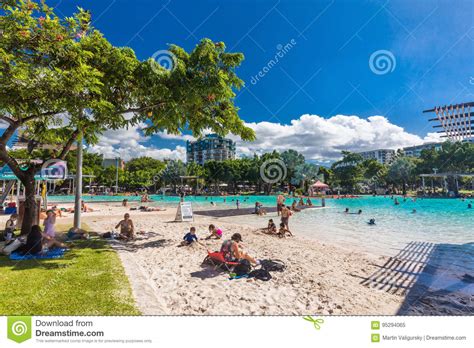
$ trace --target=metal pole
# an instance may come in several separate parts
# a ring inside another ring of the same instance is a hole
[[[82,189],[82,175],[83,153],[83,148],[82,150],[83,142],[83,134],[81,130],[77,142],[77,157],[75,189],[75,194],[74,217],[74,228],[81,228],[81,211]]]
[[[116,157],[116,179],[115,192],[117,195],[118,191],[118,179],[119,167],[118,169],[119,163],[119,157]]]

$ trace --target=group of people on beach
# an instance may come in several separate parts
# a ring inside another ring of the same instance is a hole
[[[256,259],[243,251],[244,247],[242,241],[242,237],[240,233],[234,233],[230,239],[224,240],[222,244],[221,243],[220,253],[222,253],[224,260],[228,262],[240,262],[245,259],[254,265],[259,265],[259,260]],[[184,236],[182,242],[177,246],[190,246],[196,244],[203,245],[201,246],[208,248],[206,246],[199,242],[199,238],[196,234],[196,229],[193,225],[188,232]],[[209,227],[209,235],[203,239],[205,240],[214,239],[219,239],[219,240],[223,238],[223,231],[215,226],[213,223]]]
[[[17,227],[18,216],[16,213],[11,215],[9,219],[6,222],[5,229],[2,235],[2,239],[5,241],[5,245],[1,252],[8,254],[14,251],[16,251],[22,254],[32,254],[32,255],[46,252],[51,249],[56,248],[66,248],[66,245],[56,239],[56,232],[55,228],[56,218],[56,213],[52,210],[47,210],[43,222],[43,231],[39,225],[33,225],[27,235],[15,237],[15,231]]]

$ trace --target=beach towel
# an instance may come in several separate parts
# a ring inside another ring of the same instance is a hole
[[[42,259],[53,259],[60,258],[64,256],[64,252],[68,249],[60,248],[55,248],[57,249],[52,249],[47,252],[48,253],[28,254],[25,255],[18,252],[14,252],[10,254],[10,259],[19,261],[23,260]]]

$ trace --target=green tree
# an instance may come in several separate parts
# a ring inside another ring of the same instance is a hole
[[[331,169],[334,175],[334,184],[341,186],[345,190],[349,192],[354,192],[355,188],[358,183],[362,181],[363,177],[363,170],[360,164],[364,161],[360,154],[354,153],[347,151],[342,151],[343,158],[332,165]]]
[[[361,168],[363,172],[363,176],[367,184],[374,192],[378,185],[384,185],[387,173],[388,170],[386,166],[382,164],[375,159],[368,159],[360,163]]]
[[[281,153],[280,156],[284,163],[285,163],[287,171],[287,182],[291,183],[292,179],[294,179],[296,169],[299,165],[303,165],[305,163],[305,159],[304,155],[292,149],[290,149]]]
[[[292,184],[296,185],[300,185],[300,186],[305,192],[307,189],[307,184],[314,180],[319,178],[319,166],[312,163],[303,163],[296,166],[293,178],[292,179]]]
[[[0,53],[0,120],[8,126],[0,138],[0,160],[8,165],[25,186],[26,200],[22,234],[29,232],[36,208],[35,203],[34,176],[41,167],[41,161],[52,158],[65,159],[73,143],[78,139],[89,144],[97,143],[99,135],[107,129],[119,129],[127,125],[143,122],[147,124],[146,135],[165,130],[171,133],[177,133],[186,128],[198,136],[206,127],[221,135],[231,132],[246,140],[254,139],[254,132],[244,125],[233,102],[235,96],[234,89],[241,87],[243,83],[234,72],[244,57],[239,53],[225,53],[225,44],[203,39],[190,54],[174,44],[169,49],[175,63],[174,69],[168,71],[153,60],[139,61],[131,48],[118,48],[111,45],[100,32],[91,27],[91,14],[81,9],[71,17],[60,18],[43,2],[39,4],[29,0],[12,0],[2,3]],[[8,152],[7,143],[19,129],[32,143],[27,160],[20,163]],[[51,144],[56,148],[45,152],[39,144]]]
[[[416,159],[412,158],[404,157],[399,157],[391,164],[388,170],[387,178],[396,185],[402,185],[402,191],[405,195],[407,191],[407,186],[409,183],[414,181],[414,176],[416,165]]]
[[[165,169],[161,173],[161,178],[165,185],[171,185],[175,193],[177,186],[181,184],[181,176],[186,176],[186,165],[182,161],[178,160],[170,160],[167,164]]]

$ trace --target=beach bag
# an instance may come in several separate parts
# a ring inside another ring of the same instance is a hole
[[[18,249],[23,244],[19,239],[15,239],[14,241],[9,244],[5,247],[3,249],[3,253],[7,255],[9,255],[14,251]]]
[[[261,264],[262,269],[263,269],[269,272],[282,272],[285,270],[286,266],[284,262],[278,259],[272,260],[266,259],[268,260],[261,260],[260,264]]]
[[[234,273],[238,276],[244,275],[249,273],[251,270],[251,266],[249,261],[244,259],[238,262],[240,263],[234,268],[233,273]]]
[[[264,281],[268,281],[273,278],[272,277],[270,273],[267,270],[263,269],[257,269],[259,270],[254,270],[248,274],[249,278],[253,277],[253,278]]]

